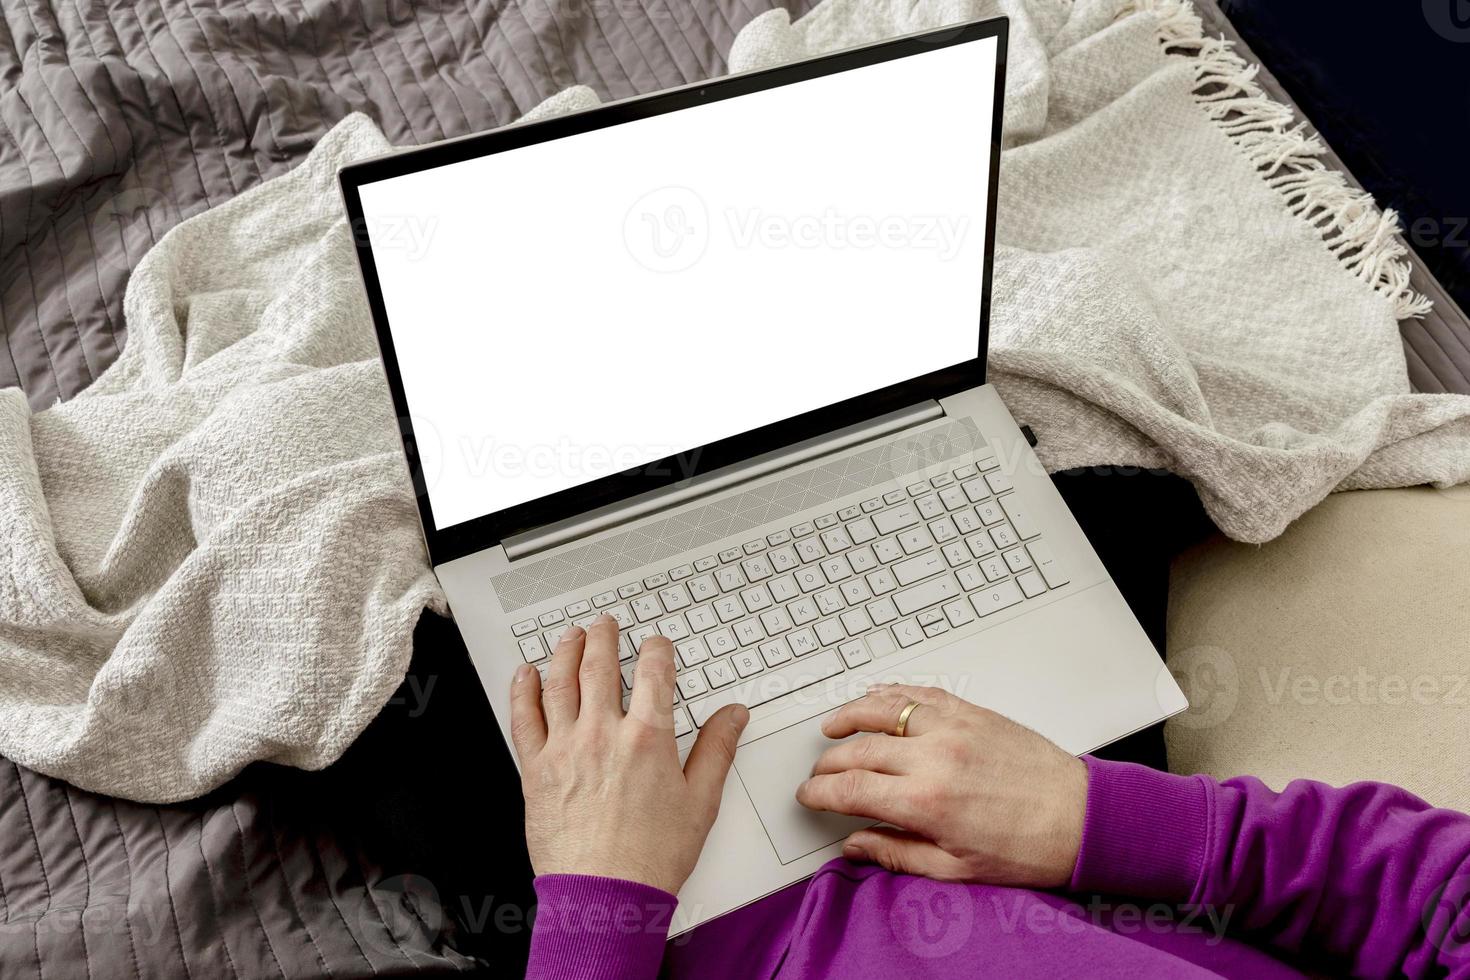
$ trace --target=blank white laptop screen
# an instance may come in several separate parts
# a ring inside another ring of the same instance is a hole
[[[436,526],[440,529],[978,357],[996,44],[987,38],[363,185],[361,203]]]

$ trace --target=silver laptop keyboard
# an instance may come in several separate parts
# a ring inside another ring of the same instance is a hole
[[[723,706],[737,701],[754,708],[1067,584],[1069,576],[1054,557],[1029,509],[991,454],[939,476],[766,535],[576,601],[512,626],[521,655],[544,672],[557,640],[568,624],[584,626],[604,612],[618,620],[625,709],[629,700],[639,644],[654,633],[668,637],[676,648],[675,733],[687,735]]]

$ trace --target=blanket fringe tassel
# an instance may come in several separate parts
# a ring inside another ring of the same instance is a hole
[[[1312,225],[1342,264],[1392,303],[1396,319],[1418,318],[1431,311],[1431,300],[1411,288],[1408,249],[1400,238],[1397,213],[1378,209],[1370,194],[1349,185],[1344,175],[1322,163],[1327,147],[1296,118],[1292,108],[1271,98],[1254,82],[1259,67],[1245,62],[1225,39],[1205,37],[1201,19],[1188,0],[1127,0],[1121,13],[1149,12],[1158,20],[1158,37],[1168,53],[1190,59],[1195,75],[1194,95],[1203,109],[1244,152],[1268,184],[1282,194],[1291,212]]]

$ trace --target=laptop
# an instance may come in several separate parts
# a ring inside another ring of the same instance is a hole
[[[644,638],[663,633],[677,648],[676,738],[683,753],[715,709],[738,700],[751,708],[719,815],[671,925],[674,935],[801,879],[838,854],[845,834],[869,821],[805,811],[792,795],[826,745],[820,719],[879,680],[936,685],[1017,720],[1080,754],[1179,713],[1187,703],[985,375],[1007,27],[1002,19],[965,24],[388,155],[344,168],[339,177],[432,563],[507,742],[511,675],[522,662],[545,669],[560,631],[607,612],[619,620],[625,689]]]

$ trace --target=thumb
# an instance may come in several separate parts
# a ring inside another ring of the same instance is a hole
[[[684,768],[686,780],[698,796],[708,803],[711,813],[717,812],[725,781],[734,758],[739,737],[749,720],[749,710],[743,705],[735,704],[723,708],[705,723],[688,755]]]
[[[917,875],[940,880],[957,881],[966,879],[964,865],[961,861],[924,837],[911,832],[883,827],[874,827],[854,832],[848,837],[843,847],[843,856],[849,860],[874,863],[894,873]]]

